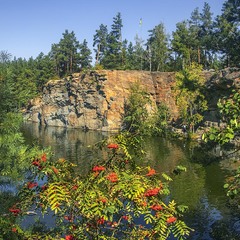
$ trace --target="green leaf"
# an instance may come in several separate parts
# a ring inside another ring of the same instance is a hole
[[[237,195],[238,194],[238,190],[236,189],[234,189],[233,192],[233,194]]]
[[[209,137],[209,139],[212,141],[216,139],[214,138],[216,138],[214,134],[210,134]]]
[[[166,180],[169,181],[173,181],[173,179],[165,173],[162,173],[162,177]]]
[[[222,187],[227,188],[229,187],[229,184],[225,183],[227,184],[223,184],[225,185]]]

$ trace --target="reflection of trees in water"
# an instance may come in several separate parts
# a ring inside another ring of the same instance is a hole
[[[144,165],[149,165],[156,169],[159,172],[166,172],[170,175],[178,164],[186,167],[187,171],[173,177],[174,181],[170,183],[171,193],[171,198],[175,200],[179,204],[187,205],[190,209],[185,216],[185,219],[189,226],[195,229],[195,231],[189,239],[204,239],[209,240],[220,239],[218,240],[224,239],[223,236],[236,236],[236,232],[229,235],[234,225],[236,225],[239,220],[233,221],[231,209],[226,207],[227,198],[223,188],[224,182],[224,172],[221,168],[219,163],[213,155],[209,156],[208,152],[200,148],[199,145],[188,142],[168,141],[166,139],[156,138],[149,138],[145,143],[148,161],[145,162]],[[221,224],[224,228],[219,235],[217,223]]]
[[[174,181],[171,184],[172,194],[172,198],[176,200],[179,204],[183,204],[187,205],[190,209],[193,209],[198,203],[204,192],[205,182],[205,172],[204,168],[197,164],[193,164],[188,161],[182,161],[180,164],[186,167],[187,171],[179,174],[174,177]]]
[[[195,231],[191,237],[193,239],[225,240],[227,235],[231,237],[227,239],[238,239],[240,232],[240,228],[238,231],[234,225],[238,224],[240,227],[240,219],[234,211],[234,210],[227,207],[227,197],[223,187],[224,183],[225,172],[217,161],[210,160],[206,159],[208,154],[201,151],[197,148],[195,148],[196,151],[191,152],[189,160],[185,159],[181,164],[187,167],[187,172],[184,172],[176,176],[171,184],[172,191],[171,191],[173,199],[180,204],[185,204],[189,206],[189,211],[185,216],[186,221]],[[223,227],[220,231],[219,224]]]
[[[192,208],[198,204],[199,200],[203,193],[205,185],[205,171],[203,167],[199,164],[195,164],[190,162],[189,155],[189,149],[185,148],[183,143],[179,142],[169,141],[165,139],[157,138],[151,138],[146,141],[147,157],[149,160],[146,165],[151,165],[157,171],[161,173],[165,172],[169,174],[172,174],[177,165],[181,165],[187,167],[187,172],[182,172],[181,174],[174,176],[174,180],[170,185],[172,189],[171,194],[173,199],[174,199],[180,204],[184,204],[189,206],[189,208]]]
[[[152,137],[154,138],[149,138],[145,140],[144,148],[147,153],[147,159],[145,163],[142,164],[149,166],[148,165],[154,168],[159,172],[164,172],[169,173],[171,174],[177,165],[181,165],[180,164],[186,157],[185,149],[180,145],[182,144],[176,141],[170,141],[163,138],[157,137]]]

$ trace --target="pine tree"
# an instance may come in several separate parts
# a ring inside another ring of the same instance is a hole
[[[85,38],[82,44],[80,44],[80,63],[81,69],[86,69],[91,67],[92,58],[91,54],[91,50],[88,48],[86,39]]]
[[[200,37],[201,47],[203,52],[201,58],[201,65],[202,63],[205,68],[213,67],[214,62],[213,47],[213,22],[212,18],[213,12],[212,14],[211,9],[208,3],[205,2],[204,5],[202,13],[200,13],[200,17],[201,23],[200,28],[199,39]]]
[[[99,28],[99,30],[96,30],[96,34],[94,36],[93,43],[93,47],[97,47],[98,48],[94,49],[95,55],[95,60],[96,60],[95,64],[101,64],[101,61],[104,56],[105,52],[106,52],[107,44],[107,39],[108,33],[107,26],[102,24],[101,24]]]
[[[63,32],[63,37],[58,44],[53,44],[51,50],[50,55],[53,60],[55,63],[55,67],[56,71],[59,76],[63,76],[67,74],[70,74],[78,70],[79,66],[79,61],[80,57],[79,52],[80,45],[78,40],[77,40],[74,32],[69,33],[66,29],[64,33]]]
[[[123,48],[122,41],[122,27],[123,27],[122,23],[121,14],[117,13],[116,17],[113,18],[113,23],[111,26],[111,30],[107,37],[107,46],[106,53],[103,58],[102,61],[104,68],[109,69],[121,69],[124,61],[122,57],[123,57],[122,52]]]
[[[52,60],[49,55],[45,55],[42,53],[40,53],[37,57],[34,62],[34,71],[36,78],[36,83],[37,89],[40,93],[42,90],[42,88],[45,83],[49,80],[53,78],[56,74],[54,70],[54,63]]]
[[[196,8],[192,13],[190,19],[191,20],[188,20],[189,25],[189,29],[191,37],[191,43],[190,41],[191,47],[191,62],[198,62],[199,65],[201,62],[201,55],[202,57],[201,50],[202,50],[201,45],[200,34],[201,24],[201,20],[199,10],[199,8]]]
[[[150,54],[149,57],[150,69],[148,70],[159,71],[164,71],[166,66],[166,63],[169,58],[168,37],[166,33],[165,32],[165,28],[163,23],[158,24],[154,29],[149,31],[150,35],[149,34],[149,39],[147,40],[147,44],[148,50]]]
[[[173,52],[175,53],[175,61],[177,61],[179,65],[177,68],[184,68],[184,66],[186,66],[190,65],[192,60],[191,58],[192,52],[192,48],[191,44],[192,38],[191,33],[189,27],[189,23],[186,21],[182,21],[184,22],[177,23],[175,32],[173,32],[173,38],[171,42]]]
[[[240,58],[239,51],[240,53],[240,31],[239,27],[240,21],[240,0],[227,0],[224,4],[222,10],[222,14],[217,17],[215,24],[215,31],[214,33],[216,45],[215,46],[215,50],[222,55],[225,66],[239,66]]]

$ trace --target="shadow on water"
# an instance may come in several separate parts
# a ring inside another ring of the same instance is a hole
[[[239,211],[235,211],[227,205],[228,201],[223,186],[227,170],[223,169],[218,161],[209,161],[207,154],[197,148],[191,147],[187,144],[181,141],[170,141],[163,138],[154,137],[146,139],[144,146],[147,152],[146,162],[138,163],[146,166],[150,166],[158,172],[164,172],[173,176],[173,171],[178,164],[187,167],[187,171],[174,176],[174,180],[171,184],[171,197],[179,204],[187,205],[190,208],[184,217],[187,224],[195,230],[188,239],[198,240],[221,240],[232,239],[230,240],[240,239],[240,220]],[[79,165],[84,170],[89,168],[91,159],[91,152],[88,147],[89,146],[108,137],[100,132],[91,131],[85,132],[78,129],[68,129],[53,127],[40,127],[36,124],[29,123],[24,125],[23,132],[28,143],[36,143],[41,146],[47,147],[50,146],[57,159],[63,157]]]

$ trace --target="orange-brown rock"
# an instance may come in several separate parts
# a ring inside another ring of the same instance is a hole
[[[137,83],[150,94],[152,101],[152,105],[148,107],[150,111],[155,109],[157,103],[164,102],[169,108],[172,116],[177,115],[177,110],[171,89],[175,81],[174,79],[175,73],[160,72],[134,71],[111,71],[103,70],[91,72],[87,74],[73,74],[72,79],[50,80],[44,87],[42,96],[31,101],[25,115],[25,119],[42,124],[54,126],[59,126],[109,131],[117,131],[121,128],[124,111],[124,104],[128,97],[131,84]]]
[[[69,127],[76,128],[91,129],[105,131],[117,131],[121,129],[122,125],[122,120],[124,113],[124,104],[128,98],[131,84],[137,83],[149,93],[153,103],[147,108],[150,112],[155,109],[159,103],[164,103],[169,109],[172,118],[178,117],[178,110],[175,101],[173,88],[175,83],[175,72],[158,72],[136,71],[102,70],[89,72],[88,74],[83,73],[73,74],[71,78],[58,80],[51,80],[44,86],[42,96],[31,101],[25,113],[25,119],[45,125]],[[219,79],[227,79],[227,85],[234,83],[239,83],[239,71],[237,75],[228,70],[219,74],[212,72],[204,72],[205,76],[208,80],[207,83],[210,88],[222,85],[225,80],[219,83]]]

